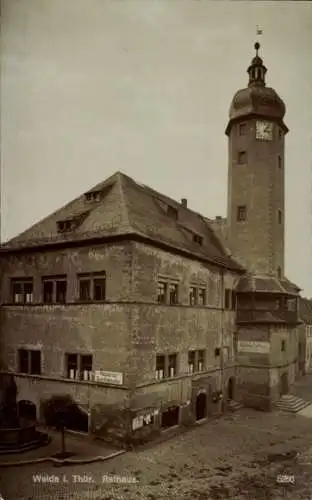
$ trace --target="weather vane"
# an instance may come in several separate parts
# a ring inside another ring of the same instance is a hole
[[[257,36],[264,34],[263,33],[263,31],[259,26],[258,24],[257,26],[256,32]]]

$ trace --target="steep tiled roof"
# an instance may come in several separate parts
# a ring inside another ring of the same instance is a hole
[[[296,285],[290,282],[287,278],[279,279],[276,277],[261,276],[253,275],[246,275],[241,278],[237,286],[237,292],[254,292],[273,293],[297,295],[300,290]]]
[[[312,324],[312,300],[310,299],[300,297],[299,300],[299,316],[305,323]]]
[[[199,258],[242,272],[242,267],[228,256],[222,244],[215,234],[207,219],[172,199],[144,185],[140,184],[124,174],[118,172],[84,194],[14,238],[1,247],[2,251],[33,248],[40,246],[99,238],[117,236],[138,235],[151,240],[155,243],[162,243],[175,249],[190,253]],[[64,228],[64,220],[69,224],[71,220],[75,222],[70,230]],[[194,234],[202,238],[202,246],[193,240]],[[168,206],[171,207],[171,215],[167,214]],[[62,227],[62,231],[58,231],[58,225]],[[174,217],[176,210],[179,217]]]

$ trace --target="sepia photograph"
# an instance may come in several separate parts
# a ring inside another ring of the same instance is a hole
[[[0,91],[0,500],[227,500],[312,500],[312,1],[128,0],[1,0]]]

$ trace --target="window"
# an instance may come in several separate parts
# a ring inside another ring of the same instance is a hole
[[[195,370],[195,359],[196,351],[189,351],[188,356],[188,371],[189,373],[193,373]]]
[[[106,298],[106,276],[105,271],[101,273],[94,273],[86,275],[79,275],[79,301],[104,301]]]
[[[81,379],[86,380],[92,380],[92,355],[81,355],[80,362],[80,375]]]
[[[281,169],[282,167],[282,161],[281,156],[278,156],[278,168]]]
[[[12,279],[12,291],[13,303],[18,304],[27,304],[32,303],[33,297],[33,279]]]
[[[238,206],[237,209],[237,220],[240,221],[245,221],[247,216],[247,212],[245,204],[244,206]]]
[[[281,343],[281,351],[284,352],[285,352],[286,348],[286,344],[285,340],[282,340]]]
[[[231,309],[231,297],[232,291],[229,289],[225,289],[224,294],[224,308],[227,309]]]
[[[91,192],[85,193],[85,199],[88,201],[100,201],[101,199],[101,191],[93,191]]]
[[[74,353],[68,353],[65,355],[66,361],[66,377],[72,379],[78,379],[87,381],[88,380],[92,380],[93,366],[93,356],[88,354],[82,355]]]
[[[66,298],[67,284],[66,280],[57,280],[56,283],[56,302],[60,303],[64,303],[66,302]]]
[[[160,354],[156,356],[156,372],[155,374],[156,380],[161,380],[164,378],[170,378],[174,377],[177,373],[177,354],[173,353],[175,354],[166,355]]]
[[[178,303],[178,285],[176,284],[169,284],[169,303],[173,305]]]
[[[52,303],[53,301],[53,281],[49,281],[43,280],[43,300],[45,304],[48,303]]]
[[[239,135],[245,135],[247,131],[247,127],[246,123],[240,123],[239,126]]]
[[[67,378],[74,379],[78,378],[78,355],[76,354],[66,354],[66,358]]]
[[[231,308],[232,310],[236,310],[236,293],[233,289],[231,292]]]
[[[239,151],[237,157],[237,163],[242,165],[243,164],[245,165],[247,162],[247,155],[246,151]]]
[[[82,301],[87,301],[91,300],[91,280],[89,279],[80,279],[79,286],[79,299]]]
[[[201,245],[203,244],[203,237],[197,234],[194,234],[193,237],[193,241],[198,244]]]
[[[296,310],[297,312],[297,299],[295,298],[288,298],[287,301],[287,310],[295,312]]]
[[[19,366],[18,371],[21,373],[29,373],[29,351],[28,351],[25,349],[19,349]]]
[[[278,267],[277,270],[277,277],[280,278],[281,278],[281,267]]]
[[[41,374],[41,351],[37,350],[19,349],[18,353],[19,355],[18,369],[20,373],[39,375]]]
[[[280,210],[278,210],[278,224],[282,224],[282,211]]]
[[[167,302],[166,298],[167,292],[167,283],[163,282],[158,282],[157,291],[157,302],[163,304]]]
[[[197,288],[195,287],[190,287],[189,292],[189,304],[192,305],[196,305],[197,303]]]
[[[102,278],[95,278],[94,281],[94,295],[93,297],[95,301],[101,301],[105,300],[106,294],[106,280],[103,276]]]
[[[163,379],[165,376],[165,356],[163,355],[157,355],[156,358],[156,379],[159,380]]]
[[[203,306],[206,305],[206,289],[204,288],[199,288],[198,291],[198,304]]]
[[[198,352],[197,367],[197,372],[204,371],[205,367],[205,351],[203,350],[199,350]]]
[[[43,303],[66,303],[66,297],[67,285],[66,276],[53,276],[51,277],[43,277],[42,281],[43,295]]]
[[[73,227],[73,221],[69,220],[64,220],[66,221],[59,221],[57,222],[57,226],[58,232],[60,232],[61,233],[70,231]]]
[[[215,357],[219,357],[220,355],[220,348],[215,348]]]
[[[177,371],[177,355],[175,354],[170,354],[168,358],[168,378],[173,377],[176,375]]]

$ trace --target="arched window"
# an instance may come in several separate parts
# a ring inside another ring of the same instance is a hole
[[[278,267],[277,270],[277,277],[280,278],[281,278],[281,267]]]

